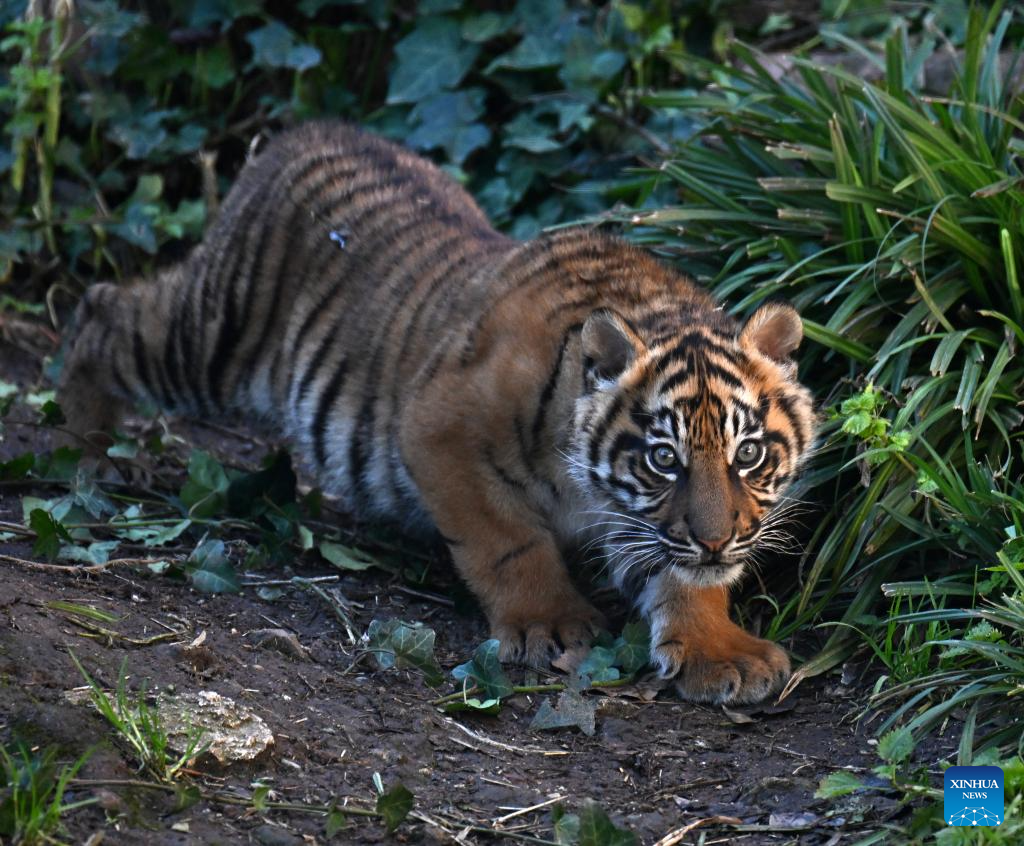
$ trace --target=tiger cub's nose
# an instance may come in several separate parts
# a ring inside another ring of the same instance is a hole
[[[729,535],[718,538],[707,538],[698,536],[695,532],[691,536],[695,542],[712,552],[717,552],[721,550],[730,539]]]

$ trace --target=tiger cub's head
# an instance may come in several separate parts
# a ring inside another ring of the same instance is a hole
[[[590,501],[610,559],[614,581],[627,592],[639,592],[653,575],[670,566],[681,579],[700,585],[728,583],[740,576],[744,562],[754,551],[777,542],[782,535],[776,526],[788,509],[784,493],[809,453],[816,428],[811,394],[797,380],[796,366],[790,357],[802,340],[802,322],[793,307],[771,303],[761,307],[742,327],[722,312],[702,309],[679,315],[680,319],[641,330],[617,313],[601,309],[588,317],[580,334],[585,390],[576,402],[572,473]]]

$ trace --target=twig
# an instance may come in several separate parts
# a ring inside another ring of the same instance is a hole
[[[473,731],[467,727],[449,718],[444,718],[446,722],[477,741],[502,749],[506,751],[529,754],[540,754],[546,756],[566,756],[572,753],[566,750],[547,750],[534,747],[521,747],[503,743]]]
[[[81,564],[65,565],[36,562],[0,553],[0,561],[15,564],[32,569],[50,571],[57,571],[67,573],[101,573],[114,566],[136,566],[153,564],[166,559],[162,558],[131,558],[113,559],[101,564],[85,565]]]
[[[441,595],[418,590],[402,585],[396,585],[392,588],[399,592],[412,596],[433,602],[440,605],[448,607],[454,607],[455,603],[450,599]]]
[[[314,593],[327,603],[344,627],[350,643],[354,645],[359,639],[355,632],[354,624],[339,600],[329,594],[313,581],[302,577],[293,577],[292,582],[298,586],[302,587]]]
[[[497,818],[492,821],[495,825],[503,823],[513,818],[548,806],[565,798],[562,794],[557,794],[552,798],[529,807],[518,809],[513,812]]]
[[[315,583],[334,582],[338,581],[340,577],[336,575],[328,575],[330,576],[308,577],[294,577],[287,579],[268,580],[256,581],[245,581],[240,584],[244,587],[283,586],[303,586],[297,580],[307,583]]]
[[[535,693],[558,692],[566,690],[568,686],[565,682],[532,685],[512,686],[512,694],[526,694]],[[474,686],[465,690],[460,690],[431,701],[429,704],[436,706],[458,701],[481,692],[480,687]],[[592,690],[626,686],[635,680],[632,675],[615,680],[599,682],[591,682],[587,689]]]
[[[714,816],[697,820],[668,833],[656,842],[653,846],[675,846],[683,840],[686,835],[698,827],[706,825],[742,825],[742,820],[736,817],[722,816]]]

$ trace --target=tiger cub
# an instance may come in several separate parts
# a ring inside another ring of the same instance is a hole
[[[745,632],[729,619],[727,586],[737,579],[812,443],[815,413],[790,357],[802,338],[801,320],[788,305],[763,305],[742,327],[691,281],[623,240],[576,227],[519,242],[495,231],[471,197],[431,163],[389,142],[340,123],[314,123],[284,133],[246,164],[203,242],[183,261],[144,285],[95,284],[81,301],[59,394],[68,419],[79,436],[110,430],[131,403],[144,400],[183,415],[258,421],[285,436],[325,488],[361,518],[400,520],[410,530],[440,531],[461,574],[483,605],[503,660],[544,664],[562,648],[585,646],[603,619],[573,584],[562,553],[589,543],[604,551],[614,583],[633,599],[652,624],[652,662],[686,699],[717,703],[758,701],[777,689],[790,673],[785,651]]]

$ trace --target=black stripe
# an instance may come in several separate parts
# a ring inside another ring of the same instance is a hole
[[[566,351],[575,334],[579,333],[582,328],[582,323],[576,323],[569,327],[564,333],[557,353],[555,362],[541,392],[531,429],[533,443],[535,447],[543,429],[548,406],[553,397],[561,372]]]
[[[499,570],[515,559],[522,556],[540,543],[535,539],[511,550],[493,562],[492,569]]]
[[[622,409],[624,401],[623,395],[619,393],[614,398],[609,409],[591,433],[588,457],[591,465],[596,465],[600,455],[601,443],[612,423]]]
[[[328,384],[320,396],[313,422],[312,431],[314,446],[314,454],[318,463],[322,466],[326,465],[327,458],[326,449],[326,435],[329,412],[340,394],[347,373],[348,365],[347,360],[342,360],[333,374]]]
[[[799,452],[803,452],[806,446],[806,442],[791,398],[783,394],[778,394],[771,397],[779,409],[789,421],[792,428]]]

